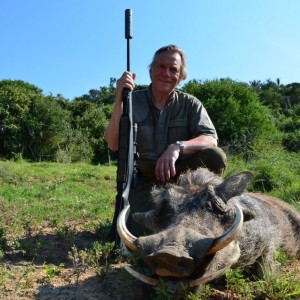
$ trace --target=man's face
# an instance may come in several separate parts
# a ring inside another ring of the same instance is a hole
[[[166,94],[170,94],[174,89],[180,81],[180,77],[181,59],[180,55],[178,53],[164,52],[160,54],[159,53],[157,61],[153,64],[151,75],[152,85],[154,90],[159,93]]]

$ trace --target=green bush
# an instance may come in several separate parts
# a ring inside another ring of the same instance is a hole
[[[69,124],[69,116],[68,112],[63,110],[57,98],[52,96],[44,96],[41,90],[31,84],[21,81],[4,80],[0,82],[0,156],[7,158],[11,158],[16,154],[21,156],[25,159],[37,161],[44,159],[51,160],[60,143],[64,140],[64,136]]]
[[[300,152],[300,130],[298,130],[293,132],[285,134],[283,140],[283,144],[285,148],[289,151],[296,152]]]
[[[228,155],[228,166],[224,175],[227,177],[233,174],[243,171],[251,171],[253,174],[253,178],[248,186],[248,190],[255,191],[267,192],[283,200],[292,204],[300,209],[299,200],[300,202],[300,165],[299,154],[288,152],[279,146],[275,147],[268,145],[264,150],[254,153],[253,158],[247,162],[238,156]]]
[[[189,81],[182,90],[195,96],[204,104],[217,130],[221,146],[227,146],[231,152],[243,154],[245,158],[249,159],[252,155],[253,151],[261,146],[262,141],[279,141],[280,137],[272,119],[270,111],[264,106],[260,102],[257,94],[244,83],[236,82],[228,79],[201,82],[199,81]]]
[[[285,176],[281,176],[281,174],[277,171],[275,166],[274,165],[267,162],[262,161],[257,164],[254,168],[254,174],[252,186],[254,190],[258,190],[264,192],[269,192],[275,189],[279,189],[281,187],[285,187],[291,185],[292,181],[289,177]]]

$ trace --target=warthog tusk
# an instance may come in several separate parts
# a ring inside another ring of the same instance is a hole
[[[228,268],[229,267],[226,267],[222,269],[215,272],[199,278],[194,280],[186,281],[182,281],[178,280],[175,285],[183,284],[184,286],[189,287],[191,288],[199,285],[204,284],[218,277],[224,273],[225,273]],[[138,272],[133,269],[128,265],[124,265],[124,267],[129,274],[130,274],[137,279],[143,282],[152,286],[156,286],[158,285],[160,281],[159,280],[145,275]],[[174,286],[175,281],[172,281],[172,285],[170,286]]]
[[[135,242],[137,239],[138,238],[131,234],[127,228],[126,223],[130,210],[130,206],[128,204],[120,213],[118,218],[117,221],[117,230],[121,240],[122,240],[127,247],[133,251],[137,252],[137,245],[136,247]]]
[[[124,267],[128,273],[129,273],[133,276],[141,281],[150,285],[154,286],[158,285],[159,281],[158,279],[152,278],[143,274],[140,273],[131,268],[129,265],[124,265]]]
[[[243,213],[239,205],[235,205],[236,210],[236,214],[234,222],[228,231],[226,232],[222,235],[214,239],[212,245],[209,250],[208,249],[207,255],[211,255],[224,248],[234,240],[239,234],[242,228],[243,224]]]

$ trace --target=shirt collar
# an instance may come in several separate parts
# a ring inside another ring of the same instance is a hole
[[[152,93],[152,82],[148,87],[147,94],[148,98],[153,106],[154,106],[153,98]],[[176,93],[177,93],[176,89],[174,89],[169,99],[168,103],[172,102],[175,98]]]

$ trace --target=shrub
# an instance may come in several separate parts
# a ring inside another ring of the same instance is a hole
[[[285,134],[283,140],[283,144],[285,148],[289,151],[296,152],[300,152],[300,130],[298,130],[293,132]]]
[[[261,144],[261,140],[278,141],[280,137],[271,117],[270,110],[261,104],[257,95],[249,86],[244,83],[236,82],[229,79],[216,80],[203,82],[197,81],[190,81],[183,87],[183,91],[192,94],[202,101],[208,112],[217,130],[221,146],[229,146],[230,150],[244,155],[249,160],[253,152]]]

